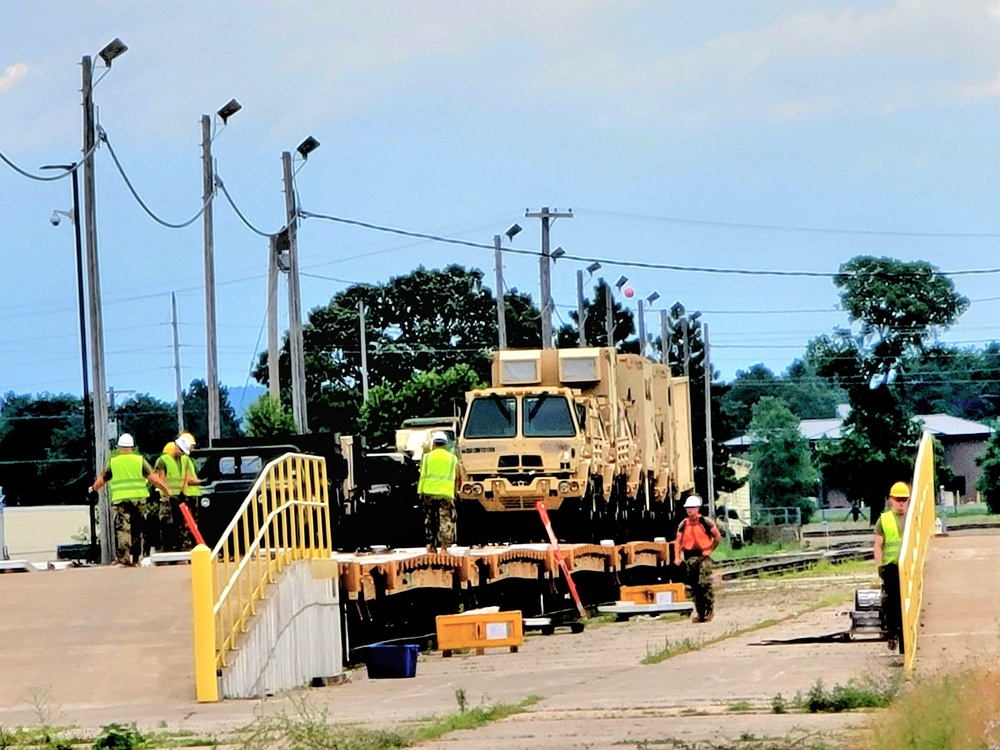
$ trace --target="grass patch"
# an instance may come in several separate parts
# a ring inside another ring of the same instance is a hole
[[[834,713],[871,708],[884,708],[890,705],[899,692],[900,684],[898,680],[887,683],[879,683],[873,680],[852,680],[844,685],[838,685],[826,690],[820,679],[800,701],[801,708],[811,713]]]
[[[459,711],[444,717],[435,718],[399,730],[373,730],[331,723],[326,709],[316,710],[303,700],[297,702],[295,715],[282,714],[268,717],[260,716],[250,725],[238,731],[232,745],[240,750],[271,750],[276,747],[285,750],[396,750],[436,739],[455,731],[475,729],[523,711],[540,700],[538,696],[530,696],[515,704],[498,704],[468,708],[465,690],[460,687],[455,693]]]
[[[669,637],[665,637],[665,644],[663,648],[653,651],[647,643],[646,656],[641,660],[641,664],[647,665],[659,663],[674,656],[685,653],[698,650],[704,646],[707,642],[698,641],[697,642],[687,638],[671,642]]]
[[[734,550],[728,542],[724,542],[712,552],[712,560],[740,560],[748,558],[770,556],[783,552],[797,552],[802,550],[800,543],[787,540],[779,540],[766,544],[746,544]]]
[[[814,564],[804,569],[778,573],[763,573],[756,577],[762,580],[775,580],[809,578],[820,576],[838,575],[870,578],[877,579],[877,573],[871,560],[848,560],[838,563],[834,563],[827,559],[821,559]]]
[[[727,711],[738,712],[747,712],[753,710],[753,706],[749,702],[745,700],[741,700],[727,706]]]
[[[902,747],[924,750],[939,748],[967,748],[971,750],[1000,747],[1000,671],[983,669],[929,680],[922,680],[897,698],[889,709],[871,721],[865,732],[857,739],[856,746],[861,750],[897,750]]]

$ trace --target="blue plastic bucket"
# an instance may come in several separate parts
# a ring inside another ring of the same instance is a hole
[[[387,644],[374,644],[367,647],[367,657],[366,662],[368,678],[373,679],[410,678],[415,677],[419,647],[415,645]]]

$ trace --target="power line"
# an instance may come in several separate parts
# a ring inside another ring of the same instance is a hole
[[[845,276],[885,277],[894,278],[915,276],[923,277],[928,274],[921,272],[887,273],[879,272],[851,273],[748,269],[688,266],[637,261],[603,257],[592,257],[570,254],[561,255],[560,260],[572,260],[589,264],[595,262],[610,266],[683,272],[736,275],[814,278],[833,278]],[[492,245],[438,235],[407,230],[336,216],[300,210],[299,217],[321,219],[350,226],[355,226],[376,231],[477,249],[495,251]],[[1000,274],[1000,268],[948,271],[935,271],[936,275],[945,276]],[[536,257],[540,255],[539,251],[504,247],[501,252]]]
[[[206,199],[198,212],[188,220],[180,223],[171,223],[160,218],[152,211],[139,195],[121,164],[104,129],[98,125],[98,132],[101,140],[107,144],[110,155],[123,180],[134,198],[145,213],[162,226],[173,229],[180,229],[188,227],[203,215],[212,199],[211,195]]]
[[[576,210],[577,215],[584,213],[595,215],[646,221],[708,227],[787,232],[847,235],[904,237],[917,238],[990,239],[1000,238],[1000,233],[990,232],[922,232],[899,230],[885,230],[827,227],[800,225],[781,225],[694,219],[682,217],[668,217],[597,210],[584,208]]]

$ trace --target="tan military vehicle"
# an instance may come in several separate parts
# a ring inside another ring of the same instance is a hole
[[[668,534],[666,519],[674,512],[673,503],[693,487],[688,378],[672,377],[668,367],[634,354],[619,354],[611,347],[537,350],[506,350],[493,353],[492,387],[467,393],[467,408],[457,446],[462,479],[458,496],[459,537],[465,542],[541,539],[546,535],[534,507],[542,499],[551,513],[557,536],[578,543],[604,538],[640,540]]]

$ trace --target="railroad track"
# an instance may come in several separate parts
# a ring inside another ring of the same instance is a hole
[[[871,545],[860,545],[824,551],[792,553],[786,555],[723,561],[718,564],[723,580],[731,580],[808,569],[825,560],[835,564],[851,560],[866,560],[874,558]]]

